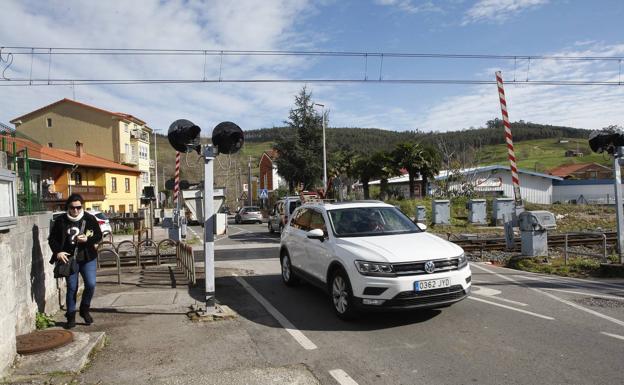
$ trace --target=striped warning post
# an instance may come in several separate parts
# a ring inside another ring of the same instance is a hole
[[[505,131],[505,135],[508,151],[508,157],[510,164],[515,200],[517,205],[522,205],[522,200],[520,192],[520,187],[513,142],[510,122],[508,114],[502,76],[501,71],[495,72],[496,78],[502,115]]]
[[[176,152],[175,175],[174,197],[174,207],[178,207],[179,186],[180,180],[180,152]]]

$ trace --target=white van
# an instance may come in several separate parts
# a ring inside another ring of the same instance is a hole
[[[268,229],[270,233],[277,231],[281,232],[283,228],[288,221],[290,216],[295,209],[301,205],[301,200],[299,196],[288,196],[284,198],[279,200],[274,206],[269,215]]]

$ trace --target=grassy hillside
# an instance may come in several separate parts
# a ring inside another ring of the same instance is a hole
[[[560,165],[574,163],[583,163],[594,162],[606,165],[610,165],[611,161],[608,157],[601,154],[593,153],[589,148],[587,139],[569,138],[567,143],[561,143],[556,139],[543,139],[518,142],[514,142],[514,147],[518,165],[521,168],[542,172],[546,171]],[[507,152],[507,146],[505,144],[497,145],[485,146],[477,153],[479,164],[484,165],[500,164],[504,165],[508,165]],[[580,157],[565,157],[565,150],[578,150],[583,152],[584,156]]]

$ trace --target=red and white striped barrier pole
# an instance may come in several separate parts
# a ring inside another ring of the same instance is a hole
[[[511,127],[508,114],[506,100],[504,91],[503,82],[501,71],[495,72],[501,109],[504,127],[505,127],[505,135],[508,151],[508,157],[510,164],[511,173],[516,207],[522,207],[522,200],[520,190],[519,178],[517,168],[512,136]]]
[[[174,206],[178,209],[180,208],[178,207],[179,199],[178,201],[179,196],[180,170],[180,152],[176,152],[175,169],[175,174],[174,178],[175,182],[174,191]]]

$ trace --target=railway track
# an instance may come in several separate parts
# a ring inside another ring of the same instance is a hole
[[[506,250],[506,242],[504,237],[492,237],[488,238],[449,239],[450,241],[460,246],[466,251],[479,251],[502,250]],[[617,232],[606,232],[604,233],[572,233],[568,234],[568,245],[572,246],[577,245],[602,245],[604,239],[602,234],[606,235],[606,239],[607,247],[616,245],[617,241]],[[565,234],[548,234],[548,247],[560,247],[565,245]],[[521,247],[520,237],[516,237],[514,244],[514,251],[520,251]]]

